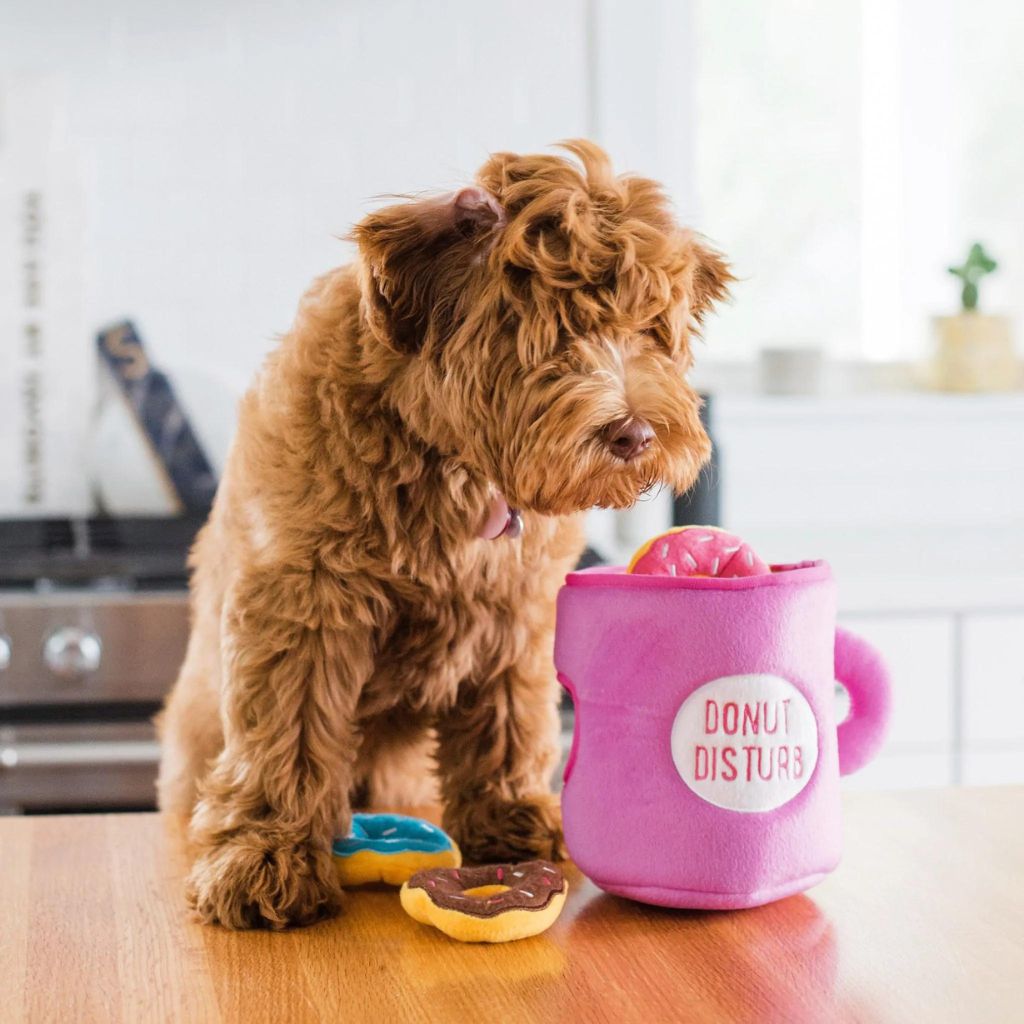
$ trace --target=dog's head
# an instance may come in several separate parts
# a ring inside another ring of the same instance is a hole
[[[514,507],[562,514],[595,506],[626,507],[657,482],[681,491],[692,485],[711,448],[699,419],[699,399],[687,382],[691,337],[713,302],[724,297],[731,275],[722,257],[675,223],[660,185],[646,178],[613,175],[606,155],[592,143],[578,141],[565,145],[579,161],[548,155],[494,154],[479,172],[476,185],[447,196],[405,202],[371,214],[354,229],[361,256],[363,312],[380,353],[376,362],[396,405],[414,432],[492,481]]]

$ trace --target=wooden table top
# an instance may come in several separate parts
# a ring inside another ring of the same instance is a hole
[[[1021,1018],[1020,986],[1024,978],[1024,787],[847,795],[846,855],[838,871],[810,893],[755,910],[722,913],[682,912],[646,907],[603,894],[569,865],[570,897],[558,922],[542,936],[502,946],[461,945],[405,916],[393,889],[350,893],[342,916],[310,928],[283,933],[235,933],[191,922],[181,894],[185,855],[180,822],[153,814],[0,819],[0,1016],[5,1021],[275,1021],[509,1021],[644,1022],[679,1021],[1003,1021]]]

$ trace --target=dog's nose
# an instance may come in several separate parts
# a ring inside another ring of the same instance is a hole
[[[650,445],[655,435],[653,428],[646,421],[633,417],[628,417],[611,424],[606,430],[606,438],[609,449],[613,455],[626,461],[630,461],[644,452]]]

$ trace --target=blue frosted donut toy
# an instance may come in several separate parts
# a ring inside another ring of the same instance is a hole
[[[405,815],[379,813],[358,813],[353,816],[350,835],[334,838],[332,852],[339,881],[343,887],[379,882],[400,886],[420,870],[441,867],[460,867],[461,855],[459,848],[443,830],[425,820]]]

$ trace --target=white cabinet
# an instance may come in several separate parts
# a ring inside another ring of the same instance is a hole
[[[1017,744],[1024,748],[1024,613],[986,614],[967,615],[964,624],[964,739],[968,747]]]
[[[747,394],[721,394],[715,399],[713,430],[719,449],[723,525],[741,534],[771,563],[824,557],[832,566],[838,585],[841,622],[877,646],[889,664],[893,683],[893,717],[888,739],[876,760],[845,782],[850,787],[886,787],[1024,781],[1024,395],[952,395],[896,392],[885,394],[780,398]]]
[[[953,781],[955,736],[954,621],[950,616],[906,614],[881,616],[842,615],[839,622],[875,646],[884,658],[889,669],[893,700],[891,722],[884,746],[876,759],[860,771],[844,780],[849,788],[876,788],[887,785],[914,786],[943,785]]]
[[[1024,784],[1024,745],[1015,749],[999,750],[980,749],[968,749],[964,751],[961,782],[968,785]]]
[[[882,654],[889,669],[893,694],[892,715],[884,751],[929,747],[947,747],[953,740],[954,726],[953,621],[949,616],[895,616],[875,617],[856,615],[841,615],[839,624],[865,638]]]
[[[911,540],[919,526],[952,526],[949,542],[963,526],[1019,520],[1024,503],[1024,403],[1018,398],[908,394],[834,398],[724,399],[717,402],[714,429],[729,487],[722,493],[725,518],[738,529],[803,526],[860,529],[873,526],[904,528]]]
[[[968,609],[975,600],[995,606],[1018,585],[1017,608],[1024,602],[1024,396],[965,396],[910,394],[833,398],[722,397],[715,403],[713,430],[720,452],[722,519],[771,561],[819,557],[829,559],[841,584],[841,606],[866,610]]]
[[[963,782],[970,784],[987,784],[1009,782],[1024,782],[1024,613],[978,613],[965,617],[963,632]]]

